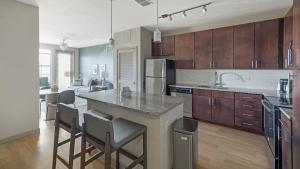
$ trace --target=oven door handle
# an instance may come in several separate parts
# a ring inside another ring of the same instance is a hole
[[[264,99],[262,102],[263,107],[269,112],[270,112],[274,111],[271,109],[266,105]]]

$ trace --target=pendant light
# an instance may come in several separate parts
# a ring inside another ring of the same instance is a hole
[[[66,41],[66,39],[63,39],[61,44],[60,45],[60,49],[64,51],[68,48],[68,44],[64,41]]]
[[[157,4],[156,19],[156,27],[154,31],[154,36],[153,34],[154,38],[153,36],[153,42],[158,43],[162,42],[161,41],[161,33],[158,27],[158,18],[159,20],[158,15],[158,0],[157,0]]]
[[[113,35],[112,27],[113,23],[112,25],[113,20],[112,13],[113,15],[112,8],[112,1],[114,0],[109,0],[111,1],[110,8],[110,25],[111,23],[110,28],[110,35],[109,42],[109,46],[112,47],[114,46],[114,42]]]

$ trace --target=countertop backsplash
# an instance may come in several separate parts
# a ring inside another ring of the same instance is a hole
[[[206,85],[212,85],[214,82],[214,75],[216,71],[219,75],[225,72],[231,72],[239,75],[244,79],[242,80],[236,76],[231,74],[227,74],[223,76],[223,80],[224,86],[229,87],[248,88],[263,89],[276,90],[279,79],[283,78],[287,78],[292,71],[290,70],[218,70],[196,70],[176,69],[176,84],[188,84],[197,85],[201,84]]]

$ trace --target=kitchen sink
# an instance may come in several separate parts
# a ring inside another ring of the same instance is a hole
[[[198,85],[197,87],[205,88],[218,89],[230,89],[227,87],[217,86],[203,85]]]

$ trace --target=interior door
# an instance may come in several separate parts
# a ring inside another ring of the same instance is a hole
[[[118,61],[118,89],[122,89],[124,87],[131,87],[129,88],[133,91],[137,91],[137,77],[138,79],[137,72],[137,52],[136,48],[131,48],[127,49],[124,49],[118,50],[118,55],[117,53]]]

